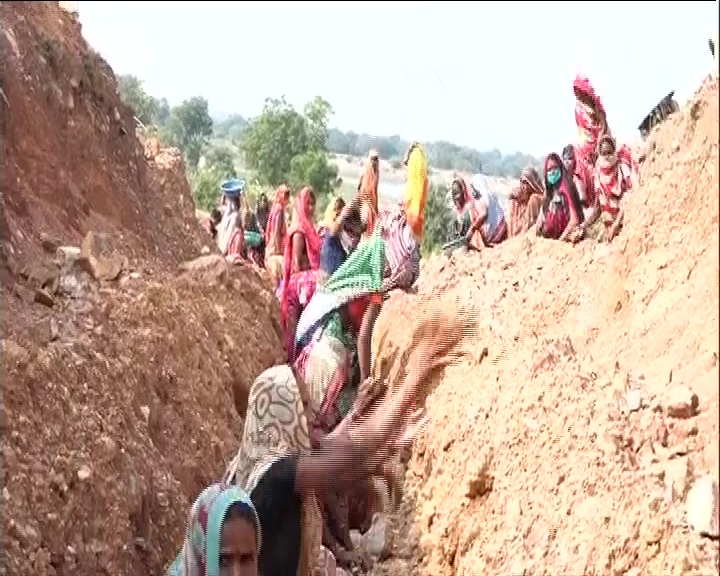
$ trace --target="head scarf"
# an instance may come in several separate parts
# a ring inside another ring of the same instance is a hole
[[[248,405],[240,448],[226,472],[226,482],[236,484],[251,494],[264,475],[276,461],[291,454],[308,453],[311,449],[310,435],[300,388],[291,367],[283,364],[264,371],[254,382],[249,392]],[[310,576],[314,564],[318,561],[322,535],[322,527],[320,514],[314,494],[309,494],[303,498],[301,557],[299,563],[298,576]]]
[[[330,197],[330,200],[326,208],[320,227],[326,229],[331,227],[335,222],[337,214],[336,215],[337,210],[336,210],[338,202],[342,201],[344,206],[344,200],[340,197],[334,195]]]
[[[471,190],[471,186],[464,178],[458,177],[453,181],[453,184],[457,183],[460,187],[462,191],[465,202],[462,208],[457,208],[457,206],[454,206],[457,215],[460,216],[464,214],[467,209],[472,209],[475,200]]]
[[[591,163],[591,157],[601,136],[610,133],[607,123],[606,114],[603,104],[587,77],[577,75],[574,81],[573,89],[576,94],[575,119],[578,128],[579,144],[576,151],[579,161]],[[578,92],[587,96],[592,102],[590,107],[577,98]],[[591,117],[594,112],[595,118]]]
[[[198,497],[191,508],[187,523],[184,543],[180,553],[168,570],[167,576],[220,576],[220,545],[222,526],[226,514],[229,508],[236,504],[246,507],[253,519],[259,550],[261,542],[261,527],[256,510],[248,494],[238,486],[221,483],[215,483],[206,488]]]
[[[313,224],[309,206],[312,193],[312,189],[306,186],[300,192],[295,201],[293,212],[293,219],[287,234],[284,255],[284,278],[281,304],[282,308],[283,318],[287,318],[290,277],[292,272],[292,238],[295,233],[302,233],[304,237],[307,255],[311,270],[319,269],[322,240]]]
[[[534,167],[526,167],[522,172],[520,178],[520,187],[511,193],[510,198],[514,200],[521,200],[533,194],[537,194],[544,196],[543,184],[539,174]],[[527,190],[530,194],[525,194]]]
[[[600,190],[605,196],[610,198],[622,196],[622,186],[620,170],[621,170],[617,147],[615,140],[611,136],[607,135],[600,138],[597,147],[596,175]],[[607,142],[612,144],[614,152],[608,156],[601,156],[600,151],[602,144]]]
[[[420,143],[413,143],[407,153],[407,179],[402,203],[408,225],[419,243],[422,239],[424,224],[424,215],[428,189],[427,166],[427,161],[425,153]]]
[[[371,236],[373,232],[378,212],[378,197],[379,169],[375,171],[374,161],[380,158],[375,150],[371,150],[368,155],[365,165],[364,172],[361,178],[361,184],[359,192],[359,199],[361,203],[361,207],[366,217],[366,236]]]
[[[266,246],[272,246],[272,239],[275,233],[275,224],[274,222],[278,213],[284,214],[285,209],[290,195],[290,191],[287,185],[283,184],[277,188],[274,200],[268,216],[265,234]],[[285,239],[283,237],[283,248],[284,250]]]

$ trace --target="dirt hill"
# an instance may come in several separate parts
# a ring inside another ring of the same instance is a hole
[[[251,267],[228,267],[220,257],[210,255],[178,270],[178,264],[199,255],[202,242],[182,161],[177,151],[164,150],[146,160],[131,111],[120,102],[112,69],[83,41],[77,21],[53,2],[3,3],[1,7],[3,64],[2,93],[2,364],[3,558],[1,575],[159,575],[179,548],[188,506],[204,486],[217,478],[236,451],[249,385],[259,372],[282,359],[277,305],[263,278]]]
[[[709,79],[685,108],[651,134],[642,175],[644,183],[628,200],[625,231],[611,246],[585,242],[576,248],[540,239],[518,239],[484,253],[430,260],[422,271],[419,294],[393,297],[379,319],[376,342],[381,342],[382,369],[395,381],[402,372],[402,355],[408,344],[405,327],[419,321],[418,311],[438,306],[447,310],[470,309],[477,319],[476,331],[465,339],[466,357],[429,386],[427,404],[432,423],[425,437],[416,444],[407,475],[407,497],[397,524],[395,556],[377,572],[391,574],[459,575],[464,574],[718,574],[718,544],[697,534],[697,514],[718,520],[717,492],[689,491],[705,473],[718,478],[718,83]]]
[[[418,296],[393,296],[382,315],[375,339],[381,357],[376,367],[397,383],[413,327],[429,309],[470,311],[478,321],[462,346],[463,358],[428,385],[427,405],[433,422],[413,451],[406,479],[406,496],[396,520],[393,556],[376,570],[378,574],[698,574],[717,574],[718,544],[697,534],[702,529],[716,533],[717,503],[698,480],[705,473],[718,476],[718,88],[716,80],[707,82],[686,108],[652,134],[643,171],[644,185],[629,198],[627,228],[612,246],[585,243],[575,248],[547,241],[520,239],[481,255],[432,260],[424,267]],[[236,450],[247,389],[257,373],[281,359],[277,305],[263,278],[250,267],[229,267],[212,255],[178,269],[179,263],[197,256],[201,243],[182,162],[176,152],[164,151],[146,160],[130,111],[120,103],[112,70],[83,41],[77,21],[51,2],[1,4],[3,61],[2,278],[2,422],[4,575],[159,575],[178,550],[188,505],[202,487],[216,478]]]

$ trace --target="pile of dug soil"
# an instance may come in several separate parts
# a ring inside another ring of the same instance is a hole
[[[718,83],[708,80],[685,108],[652,133],[642,173],[643,185],[628,199],[625,231],[611,246],[587,242],[575,247],[538,239],[519,238],[489,252],[430,260],[422,270],[419,295],[394,295],[380,316],[375,341],[380,358],[377,368],[396,385],[402,376],[409,332],[400,327],[416,325],[432,302],[451,313],[461,306],[476,318],[476,331],[461,345],[465,356],[428,384],[427,408],[432,421],[427,433],[416,443],[406,477],[406,500],[396,522],[394,557],[378,568],[377,574],[718,574],[718,543],[699,534],[705,530],[717,536],[718,496],[700,478],[708,473],[718,481]]]
[[[3,64],[2,113],[3,158],[2,177],[2,437],[3,559],[0,574],[31,575],[161,574],[180,547],[188,506],[204,486],[220,477],[237,448],[250,384],[261,371],[283,359],[276,300],[258,271],[248,266],[229,267],[220,256],[206,256],[178,269],[178,264],[199,254],[202,241],[181,158],[175,151],[157,151],[148,158],[136,135],[132,113],[120,102],[113,72],[83,41],[77,21],[53,2],[5,3],[1,4]]]

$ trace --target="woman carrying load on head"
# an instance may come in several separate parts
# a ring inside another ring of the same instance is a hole
[[[637,183],[637,177],[628,160],[620,157],[617,149],[615,140],[610,136],[605,136],[600,139],[598,146],[598,156],[595,173],[595,186],[597,191],[599,205],[605,227],[604,239],[608,242],[612,241],[623,227],[624,215],[623,198]]]
[[[358,183],[357,196],[359,202],[359,206],[365,227],[365,236],[370,238],[375,228],[375,223],[379,215],[378,198],[379,172],[379,153],[375,150],[370,150],[368,156],[363,173]]]
[[[238,264],[246,258],[246,248],[245,239],[244,218],[242,212],[236,212],[232,230],[228,239],[225,257],[226,257],[227,261],[233,264]]]
[[[285,249],[286,235],[286,229],[285,212],[288,200],[290,195],[290,191],[286,184],[282,184],[277,188],[274,200],[269,212],[265,229],[265,267],[269,271],[273,285],[273,289],[277,289],[282,277],[283,267],[283,258]]]
[[[314,225],[315,195],[310,187],[303,187],[295,201],[292,223],[288,231],[283,262],[283,279],[279,289],[284,330],[284,340],[289,361],[294,361],[294,340],[297,323],[303,308],[308,304],[315,290],[320,262],[320,253],[322,241]]]
[[[261,526],[256,510],[249,496],[239,486],[217,483],[205,489],[198,497],[191,508],[187,523],[184,543],[180,553],[167,572],[167,576],[219,576],[223,574],[239,574],[251,576],[257,576],[261,544]]]
[[[583,213],[581,204],[571,176],[567,172],[559,155],[551,152],[546,158],[544,171],[545,175],[545,193],[540,214],[536,223],[535,231],[538,235],[548,238],[575,243],[582,239],[583,233]]]
[[[228,245],[231,237],[236,227],[239,211],[240,213],[240,201],[245,189],[245,181],[234,178],[224,181],[220,187],[222,194],[220,209],[222,219],[218,227],[217,240],[219,249],[222,255],[226,256],[228,252]]]
[[[508,212],[507,217],[508,237],[515,237],[533,229],[541,211],[544,194],[543,184],[536,169],[532,167],[526,167],[521,173],[519,186],[511,192],[508,202]]]
[[[446,352],[460,337],[453,333],[450,344],[447,336],[422,342],[399,393],[386,398],[365,414],[354,413],[331,433],[323,438],[318,448],[312,448],[306,415],[306,406],[309,402],[304,385],[292,368],[286,365],[276,366],[263,372],[251,386],[240,448],[226,475],[226,482],[238,485],[249,493],[259,516],[263,539],[259,559],[259,572],[264,576],[312,576],[318,574],[335,576],[348,573],[337,567],[336,560],[329,550],[321,545],[322,524],[315,493],[322,493],[331,488],[346,489],[369,475],[368,468],[378,459],[383,460],[418,429],[417,414],[411,414],[415,395],[433,369],[447,364]]]

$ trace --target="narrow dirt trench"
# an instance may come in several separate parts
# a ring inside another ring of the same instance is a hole
[[[717,78],[707,80],[688,104],[649,136],[641,186],[628,201],[628,223],[620,238],[610,246],[585,242],[576,247],[520,238],[483,254],[425,261],[417,295],[394,294],[381,314],[374,338],[376,369],[395,387],[402,377],[414,329],[431,313],[468,314],[473,326],[457,351],[461,358],[427,384],[425,399],[431,425],[411,451],[401,509],[392,516],[390,555],[372,573],[444,576],[470,574],[717,575],[718,542],[698,532],[717,532],[718,497],[704,489],[703,476],[718,477],[718,93]],[[277,303],[261,272],[208,257],[178,271],[178,264],[196,257],[202,246],[182,162],[172,150],[147,153],[135,137],[132,113],[118,99],[113,71],[83,40],[78,23],[52,3],[1,3],[3,64],[2,133],[2,338],[3,575],[162,574],[181,542],[187,509],[200,489],[217,478],[237,449],[247,389],[258,373],[282,359]]]

